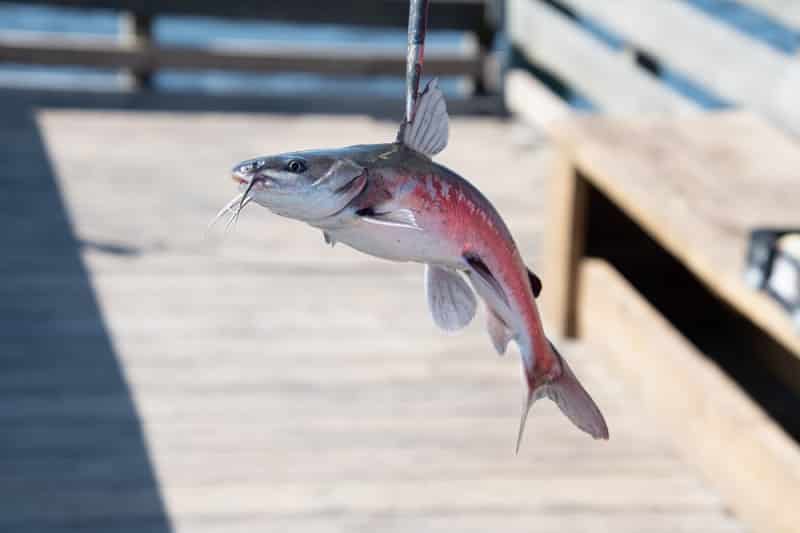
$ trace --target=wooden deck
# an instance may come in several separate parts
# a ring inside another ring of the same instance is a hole
[[[563,342],[564,352],[604,410],[613,435],[610,443],[595,442],[578,432],[549,404],[534,407],[520,455],[512,453],[522,393],[517,357],[496,358],[480,319],[456,337],[437,332],[425,308],[420,265],[383,263],[340,246],[330,250],[317,231],[249,208],[228,240],[203,241],[205,223],[235,191],[226,174],[232,163],[250,156],[290,149],[388,140],[394,136],[396,123],[357,116],[40,109],[36,114],[6,94],[0,130],[0,216],[3,220],[0,295],[0,425],[0,528],[4,531],[303,531],[487,531],[744,532],[717,496],[676,454],[662,428],[637,403],[589,345]],[[552,156],[548,146],[537,150],[518,145],[514,127],[495,119],[462,117],[451,122],[451,144],[441,159],[474,181],[503,212],[534,270],[543,228],[544,182]]]

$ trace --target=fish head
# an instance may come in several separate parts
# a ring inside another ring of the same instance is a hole
[[[366,187],[368,173],[364,167],[332,151],[304,151],[257,158],[244,161],[233,167],[232,177],[244,193],[243,201],[253,201],[279,215],[302,221],[312,221],[324,219],[341,211]]]

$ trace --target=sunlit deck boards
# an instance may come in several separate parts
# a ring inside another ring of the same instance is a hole
[[[535,406],[520,456],[512,454],[521,394],[517,356],[495,358],[480,317],[463,335],[449,336],[437,331],[425,310],[420,265],[384,263],[341,247],[327,248],[318,232],[250,208],[229,240],[203,242],[204,224],[234,191],[225,174],[232,163],[247,156],[297,148],[393,139],[396,124],[359,117],[53,110],[38,114],[44,147],[33,133],[7,129],[33,123],[0,123],[4,182],[16,193],[0,197],[9,232],[4,232],[3,323],[0,351],[7,359],[0,381],[2,531],[114,530],[187,531],[491,531],[740,532],[744,529],[726,513],[720,500],[674,453],[657,423],[641,411],[595,353],[585,345],[568,345],[565,353],[605,411],[613,434],[610,443],[597,443],[579,433],[550,405]],[[504,213],[530,264],[536,269],[549,151],[529,151],[513,145],[509,125],[493,119],[455,118],[449,146],[441,158],[478,184]],[[80,254],[97,304],[97,314],[74,308],[69,291],[79,285],[80,270],[66,271],[51,246],[67,228],[42,201],[61,195],[82,249]],[[41,316],[42,330],[14,331],[12,316]],[[138,441],[131,407],[142,421],[144,446]],[[47,347],[49,353],[25,353],[30,348]]]

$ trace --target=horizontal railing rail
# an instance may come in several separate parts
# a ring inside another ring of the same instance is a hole
[[[197,1],[32,0],[25,3],[30,5],[112,9],[125,14],[122,33],[114,37],[60,36],[45,33],[8,31],[0,33],[0,62],[52,66],[74,66],[123,69],[132,75],[134,87],[149,87],[153,75],[158,69],[199,70],[224,70],[262,73],[303,72],[327,75],[404,75],[406,61],[404,48],[383,50],[362,46],[287,46],[271,44],[191,47],[162,44],[153,38],[153,23],[157,16],[173,15],[215,17],[308,24],[334,24],[369,27],[405,27],[408,21],[408,0],[356,0],[348,2],[319,2],[307,0],[289,0],[219,2]],[[494,34],[492,0],[433,0],[429,24],[431,30],[460,30],[472,35],[465,46],[449,51],[430,50],[426,58],[426,73],[432,76],[463,76],[472,79],[478,92],[484,92],[487,56]]]

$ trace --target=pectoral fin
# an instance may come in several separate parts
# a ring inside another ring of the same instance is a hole
[[[423,229],[418,224],[414,212],[410,209],[400,209],[384,212],[377,212],[372,209],[363,209],[357,213],[363,221],[373,224],[419,230]]]
[[[456,331],[468,325],[475,315],[477,304],[476,298],[472,290],[460,274],[454,271],[431,265],[426,265],[425,283],[428,305],[435,323],[442,329],[448,331]]]

